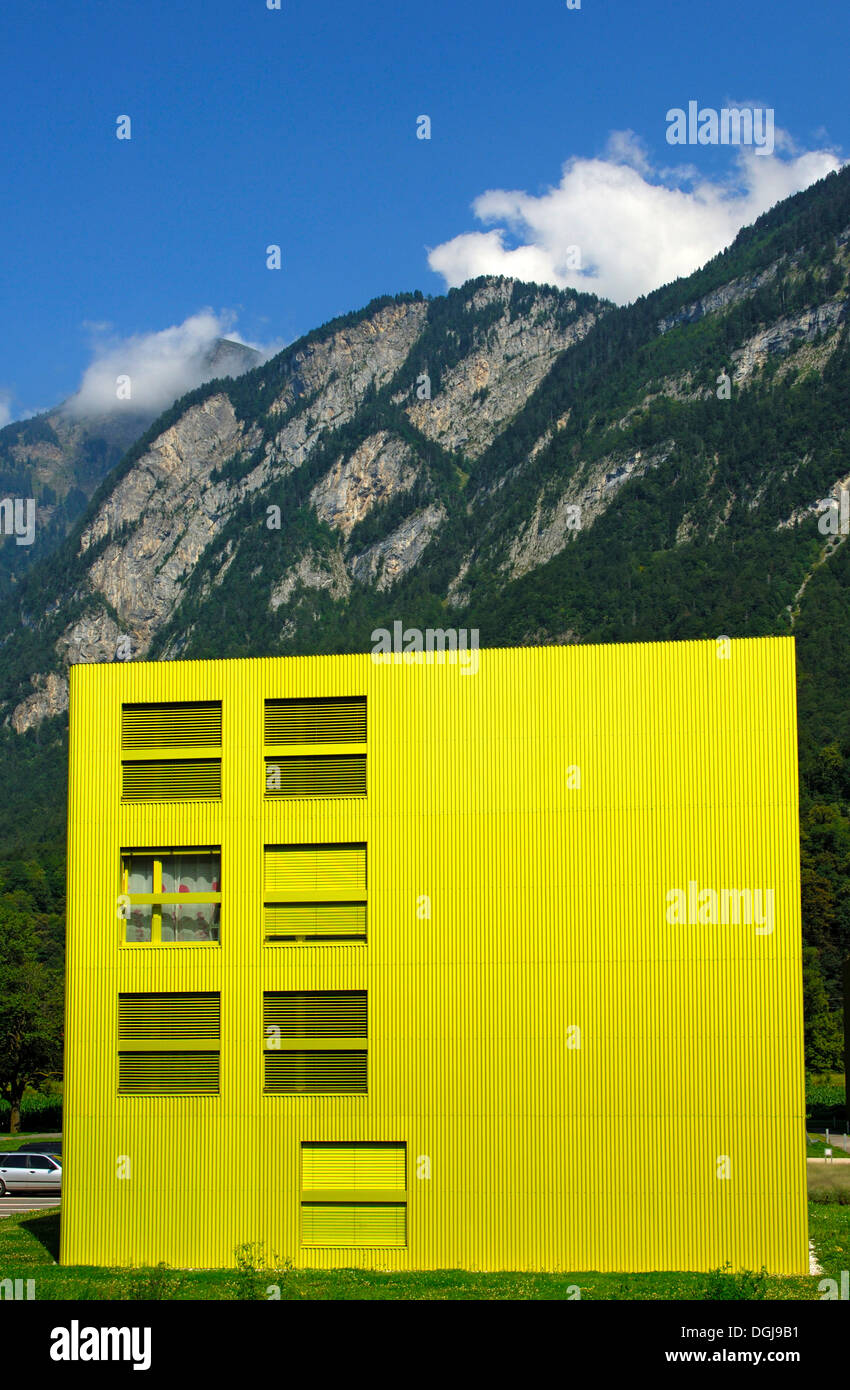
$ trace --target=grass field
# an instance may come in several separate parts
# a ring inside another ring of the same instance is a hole
[[[818,1300],[818,1280],[826,1275],[838,1279],[850,1260],[850,1208],[836,1199],[850,1187],[830,1169],[829,1181],[810,1202],[810,1231],[824,1275],[785,1277],[756,1274],[655,1272],[638,1274],[580,1274],[478,1273],[455,1270],[409,1273],[352,1270],[316,1271],[274,1270],[264,1267],[258,1249],[241,1251],[240,1268],[232,1270],[184,1271],[160,1267],[128,1270],[57,1266],[60,1212],[52,1211],[12,1216],[0,1221],[0,1279],[35,1279],[36,1299],[113,1300],[265,1300],[270,1284],[279,1287],[281,1300],[406,1300],[564,1300],[576,1297],[575,1286],[580,1289],[582,1300],[628,1300],[737,1299]]]
[[[20,1133],[11,1137],[7,1135],[0,1136],[0,1152],[16,1151],[23,1144],[31,1142],[36,1142],[36,1135],[24,1133]],[[61,1135],[50,1135],[51,1140],[61,1140]],[[44,1138],[45,1131],[38,1134],[38,1138]]]

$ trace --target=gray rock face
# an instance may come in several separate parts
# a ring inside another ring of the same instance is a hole
[[[696,322],[707,314],[720,312],[743,299],[750,297],[761,287],[772,282],[785,262],[785,258],[781,258],[756,275],[733,280],[696,301],[684,306],[673,315],[659,320],[658,331],[663,334],[680,324]]]
[[[355,579],[362,584],[374,584],[379,591],[387,590],[415,565],[446,515],[445,510],[440,504],[432,504],[408,518],[386,538],[376,543],[351,561],[350,567]]]
[[[732,380],[737,386],[745,383],[757,368],[763,365],[769,356],[789,353],[806,344],[812,343],[819,335],[832,333],[847,317],[848,305],[844,299],[834,299],[792,317],[779,320],[768,328],[750,338],[741,348],[732,354],[733,367]]]
[[[600,315],[589,313],[563,329],[554,322],[546,295],[541,293],[526,316],[510,320],[509,304],[514,282],[509,280],[480,290],[470,300],[469,310],[480,309],[493,302],[502,302],[503,314],[488,330],[486,342],[446,374],[438,394],[430,400],[416,401],[407,408],[410,419],[416,427],[447,450],[460,450],[471,460],[481,455],[532,394],[559,354],[584,337]]]
[[[434,314],[426,301],[399,299],[318,332],[257,369],[241,388],[218,382],[174,419],[111,485],[80,535],[72,586],[51,610],[65,625],[46,645],[43,665],[2,714],[23,731],[65,708],[64,670],[70,663],[115,660],[119,638],[130,639],[132,660],[155,651],[169,659],[191,654],[198,613],[208,601],[232,615],[235,600],[260,603],[276,638],[300,639],[330,602],[364,606],[363,588],[383,595],[422,567],[422,587],[451,612],[491,585],[507,585],[554,558],[601,517],[630,483],[659,467],[677,447],[675,438],[641,449],[643,418],[660,396],[685,406],[715,394],[715,374],[725,367],[740,392],[765,379],[759,368],[780,357],[775,376],[819,372],[846,333],[850,242],[841,240],[808,280],[792,255],[717,288],[658,323],[658,334],[720,312],[771,284],[786,286],[815,285],[805,310],[767,322],[714,367],[694,356],[658,353],[669,375],[640,373],[606,405],[587,414],[581,395],[582,372],[594,380],[609,359],[605,323],[591,355],[578,348],[575,373],[545,381],[562,354],[569,353],[611,308],[601,303],[564,325],[576,302],[571,294],[494,279],[474,283]],[[722,527],[731,499],[711,497],[712,515],[688,514],[677,521],[677,541],[685,544],[694,528]],[[430,353],[434,356],[434,398],[417,400],[416,386]],[[503,433],[510,430],[501,466],[475,463]],[[279,497],[281,535],[266,522]],[[54,445],[46,436],[39,446],[51,467]],[[442,538],[452,562],[447,573],[439,545]]]
[[[153,632],[172,611],[182,591],[181,584],[245,489],[212,482],[211,476],[248,442],[228,397],[220,393],[189,410],[176,425],[168,429],[120,482],[81,537],[80,547],[82,554],[106,538],[108,545],[97,553],[87,571],[90,590],[103,598],[118,615],[125,631],[131,635],[140,655],[147,651]],[[79,660],[78,650],[87,632],[85,620],[63,634],[69,660]]]
[[[51,672],[45,676],[37,675],[33,677],[34,692],[18,705],[11,717],[11,725],[19,735],[41,723],[44,719],[56,716],[68,710],[69,704],[69,690],[66,678]]]
[[[669,457],[672,444],[646,453],[640,450],[621,458],[612,456],[601,459],[588,469],[579,469],[570,486],[554,503],[538,495],[530,521],[515,535],[503,567],[513,578],[517,578],[553,558],[582,530],[589,528],[611,503],[615,494],[630,478],[644,476]]]
[[[310,493],[310,500],[320,519],[337,529],[347,539],[355,525],[375,507],[410,489],[416,479],[417,467],[408,444],[384,431],[370,437],[347,458],[341,458]]]
[[[288,603],[293,594],[299,586],[309,589],[328,590],[334,599],[346,598],[351,588],[351,581],[338,552],[326,557],[311,550],[286,571],[279,583],[273,588],[270,599],[270,606],[273,612]]]
[[[352,420],[371,386],[384,386],[401,366],[424,325],[427,303],[389,306],[352,328],[343,330],[295,355],[285,387],[271,408],[271,414],[284,416],[306,400],[306,406],[290,419],[285,419],[278,434],[267,446],[266,457],[269,466],[286,470],[300,466],[315,445],[322,430],[336,429]]]

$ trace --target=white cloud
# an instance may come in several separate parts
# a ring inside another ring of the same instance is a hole
[[[121,410],[136,410],[147,413],[161,411],[183,394],[220,373],[213,370],[210,359],[217,340],[224,337],[237,342],[245,341],[232,331],[233,317],[205,310],[188,318],[181,324],[156,332],[135,335],[122,339],[109,334],[110,324],[85,324],[95,334],[94,359],[84,374],[78,391],[67,403],[68,411],[77,416],[99,416]],[[281,344],[263,348],[253,344],[245,344],[256,348],[265,360],[280,348]],[[129,398],[119,395],[118,378],[129,378]]]
[[[776,203],[842,166],[844,161],[829,149],[799,153],[787,133],[777,131],[776,145],[791,156],[756,154],[752,147],[739,147],[731,176],[725,180],[702,179],[692,165],[653,170],[641,140],[630,131],[613,132],[603,158],[571,158],[564,164],[560,183],[537,196],[518,190],[488,190],[471,204],[476,218],[493,230],[464,232],[429,251],[428,264],[452,288],[484,273],[588,290],[623,304],[701,266],[731,242],[739,230]],[[576,267],[575,247],[579,248],[581,270]]]
[[[9,423],[12,417],[12,402],[13,396],[11,391],[0,390],[0,429]]]

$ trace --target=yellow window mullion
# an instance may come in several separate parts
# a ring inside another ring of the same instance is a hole
[[[151,920],[151,944],[162,944],[161,930],[162,926],[162,903],[154,903],[152,907]],[[154,858],[153,863],[153,875],[152,892],[157,893],[162,893],[162,859]]]

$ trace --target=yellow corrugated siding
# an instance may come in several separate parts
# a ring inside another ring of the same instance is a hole
[[[67,1263],[233,1264],[236,1246],[254,1240],[301,1266],[376,1264],[390,1268],[628,1269],[741,1267],[807,1271],[794,652],[792,639],[735,640],[725,661],[713,642],[481,651],[476,675],[449,664],[376,665],[367,656],[81,666],[72,669],[66,1122],[62,1258]],[[261,1047],[264,992],[366,990],[369,1022],[367,1094],[264,1094],[266,1051]],[[118,1096],[117,995],[147,991],[221,993],[220,1095]],[[405,1242],[371,1251],[348,1226],[350,1247],[303,1240],[301,1145],[327,1141],[407,1144],[409,1171]],[[224,930],[220,946],[120,947],[116,902],[121,848],[221,845]],[[367,943],[264,944],[265,846],[366,844],[370,925]],[[265,794],[265,700],[367,697],[368,796],[286,797]],[[121,703],[222,702],[221,801],[121,803]],[[664,895],[693,880],[702,885],[774,887],[774,931],[667,924]],[[197,1153],[217,1155],[208,1180],[198,1180]],[[116,1181],[116,1161],[129,1159],[134,1180]]]

